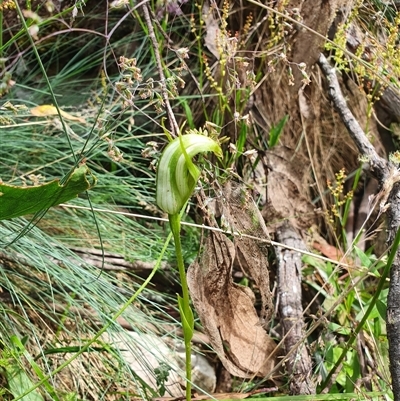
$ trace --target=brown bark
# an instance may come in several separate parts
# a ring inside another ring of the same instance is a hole
[[[302,20],[302,24],[306,26],[297,25],[297,33],[293,36],[292,43],[292,51],[289,57],[290,61],[298,64],[305,63],[309,69],[317,62],[320,53],[325,43],[325,37],[327,34],[337,11],[343,1],[339,0],[292,0],[288,5],[287,9],[295,8],[299,7]],[[302,75],[299,69],[294,69],[293,73],[295,80],[295,84],[293,87],[293,92],[297,92],[302,85]]]

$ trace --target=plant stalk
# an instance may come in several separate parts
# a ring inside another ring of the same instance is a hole
[[[176,255],[182,290],[182,298],[180,298],[178,294],[178,300],[184,334],[185,354],[186,380],[186,401],[191,401],[191,342],[193,334],[193,314],[190,305],[189,292],[187,283],[182,251],[180,236],[181,219],[179,213],[176,214],[169,215],[169,221],[174,239]]]

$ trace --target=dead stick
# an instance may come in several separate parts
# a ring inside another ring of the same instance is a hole
[[[276,247],[277,265],[277,287],[278,305],[284,336],[283,340],[286,352],[295,348],[295,352],[288,356],[285,365],[290,378],[289,386],[291,395],[308,394],[316,394],[315,384],[312,379],[312,364],[307,345],[305,334],[305,324],[303,320],[302,295],[301,282],[302,277],[301,272],[301,253],[288,250],[280,247]],[[298,233],[293,228],[288,222],[284,222],[276,231],[277,238],[279,242],[292,245],[300,249],[305,249],[305,245]],[[297,347],[296,343],[303,341],[302,345]]]
[[[384,181],[387,177],[390,169],[387,161],[379,156],[356,119],[348,107],[343,95],[337,78],[336,71],[333,67],[331,67],[325,56],[321,54],[318,61],[321,68],[325,74],[328,82],[328,93],[333,103],[335,108],[342,120],[355,144],[362,156],[365,156],[369,163],[371,170],[371,174],[380,182]]]

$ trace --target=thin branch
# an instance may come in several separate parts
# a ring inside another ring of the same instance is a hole
[[[219,232],[240,237],[248,238],[257,241],[287,249],[288,250],[301,253],[301,254],[310,256],[323,261],[338,265],[344,268],[354,268],[354,266],[348,264],[343,260],[336,260],[326,257],[301,249],[295,248],[279,242],[264,238],[261,238],[243,233],[230,230],[224,230],[219,228],[208,226],[204,224],[198,224],[182,221],[180,225],[194,227],[199,229]],[[75,209],[95,211],[101,213],[122,215],[134,218],[146,219],[155,221],[168,222],[168,218],[163,218],[141,214],[137,214],[115,210],[111,210],[98,208],[89,208],[89,207],[63,203],[57,206],[59,207]],[[375,266],[371,266],[372,270]]]
[[[168,91],[166,85],[166,79],[163,70],[160,56],[159,52],[159,48],[153,27],[150,16],[149,10],[147,4],[144,4],[142,7],[145,21],[149,31],[149,35],[155,55],[156,61],[157,70],[160,77],[161,93],[162,98],[166,108],[169,121],[171,126],[172,132],[172,137],[177,137],[179,133],[179,127],[169,101]]]
[[[326,76],[328,83],[328,92],[335,108],[342,120],[361,155],[367,159],[371,169],[371,174],[382,184],[389,177],[390,169],[387,161],[379,156],[373,146],[368,139],[367,136],[348,107],[346,101],[343,96],[336,74],[336,70],[332,68],[324,55],[320,53],[319,64]]]

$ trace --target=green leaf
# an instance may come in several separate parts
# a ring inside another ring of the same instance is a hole
[[[16,361],[11,360],[9,364],[5,367],[5,373],[8,384],[9,390],[15,398],[24,393],[32,387],[33,383],[29,377],[19,365]],[[20,399],[23,401],[44,401],[44,398],[35,390]]]
[[[278,123],[276,126],[272,126],[270,130],[269,135],[268,145],[269,149],[273,148],[278,142],[281,134],[286,123],[287,123],[289,116],[285,115]]]
[[[45,379],[45,375],[38,364],[35,362],[33,358],[25,347],[23,342],[25,338],[21,339],[14,335],[10,337],[11,342],[14,346],[16,353],[20,356],[24,356],[29,363],[32,369],[39,379],[41,380]],[[49,380],[44,380],[43,384],[46,389],[51,396],[53,401],[59,401],[59,398],[56,393],[54,389],[48,381]],[[22,377],[27,374],[17,365],[19,370],[17,376]],[[22,398],[23,400],[31,394],[35,394],[33,392]],[[31,388],[32,384],[26,388]],[[26,389],[21,393],[23,394],[27,389]],[[30,398],[26,398],[27,400],[31,400]],[[32,398],[32,400],[36,400],[36,398]],[[26,377],[30,380],[28,376]]]
[[[346,335],[350,335],[351,333],[351,329],[347,327],[342,326],[333,322],[331,322],[328,324],[328,328],[332,331],[341,334]]]
[[[368,268],[371,266],[372,262],[370,258],[359,248],[355,246],[354,249],[354,250],[361,262],[363,266],[367,267]]]
[[[194,318],[193,313],[189,305],[188,309],[187,307],[187,311],[186,314],[184,308],[185,310],[184,299],[180,296],[178,294],[178,304],[180,312],[183,330],[184,332],[184,338],[185,342],[190,342],[193,336],[194,330]]]
[[[0,220],[13,218],[37,212],[68,201],[76,197],[80,193],[89,189],[95,185],[96,179],[90,172],[86,165],[83,165],[73,171],[65,184],[61,185],[58,179],[45,184],[27,187],[14,186],[6,184],[0,184]]]
[[[238,140],[236,144],[237,149],[238,153],[242,153],[243,152],[247,137],[248,132],[246,124],[242,124],[241,126]]]
[[[16,398],[27,391],[33,386],[33,382],[24,370],[24,369],[21,365],[22,358],[21,357],[24,353],[25,348],[21,340],[15,336],[11,336],[10,340],[14,348],[13,352],[14,358],[10,357],[4,368],[6,378],[9,390],[15,398]],[[20,399],[23,401],[44,401],[44,399],[36,389]]]
[[[384,321],[386,321],[387,307],[385,303],[378,299],[376,302],[376,307],[379,313],[379,314]]]

